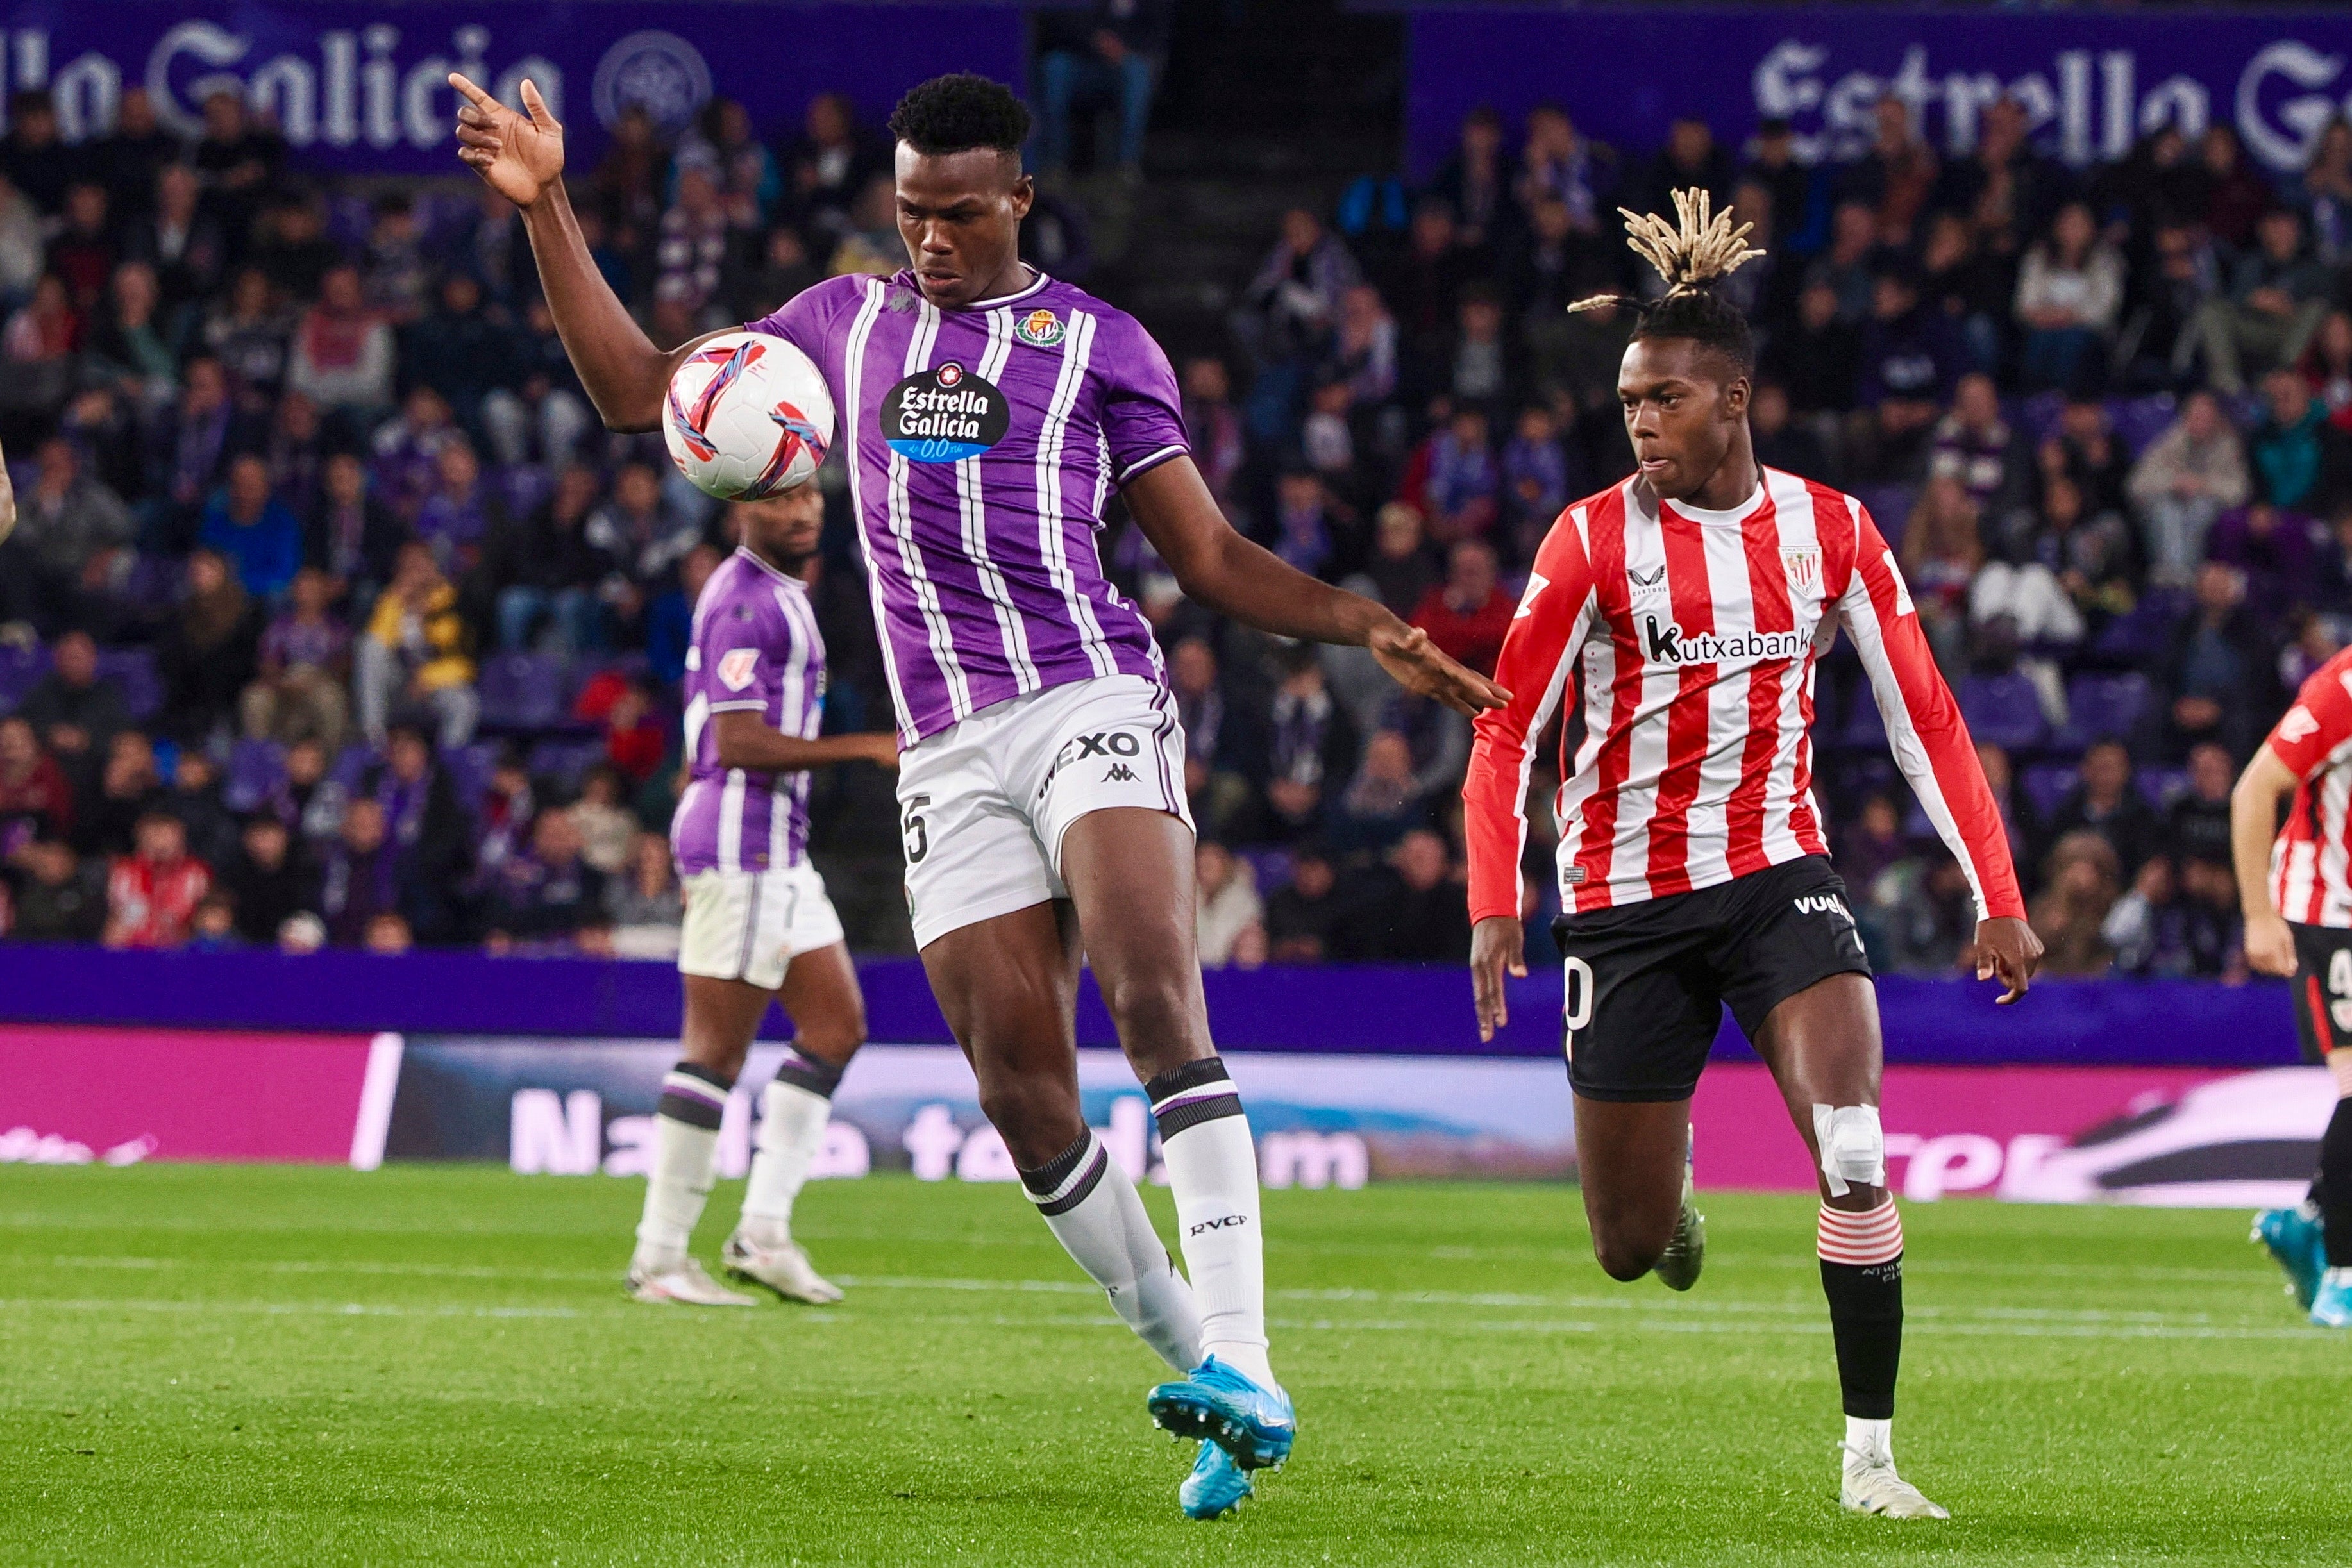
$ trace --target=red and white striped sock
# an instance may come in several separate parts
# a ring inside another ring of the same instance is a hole
[[[1897,1207],[1891,1197],[1875,1208],[1859,1213],[1836,1209],[1825,1204],[1821,1207],[1817,1231],[1817,1251],[1823,1261],[1859,1266],[1881,1265],[1900,1257],[1905,1247]]]

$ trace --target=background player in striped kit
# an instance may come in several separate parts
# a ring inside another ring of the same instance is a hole
[[[2023,994],[2042,949],[2025,916],[2000,820],[1957,707],[1937,672],[1892,554],[1858,501],[1755,462],[1747,415],[1754,350],[1746,320],[1708,285],[1751,256],[1727,214],[1709,220],[1705,191],[1675,192],[1680,225],[1626,213],[1633,244],[1670,286],[1654,304],[1609,298],[1638,314],[1618,382],[1638,472],[1620,486],[1569,507],[1540,548],[1497,669],[1513,698],[1480,718],[1465,791],[1475,998],[1483,1038],[1506,1019],[1504,973],[1524,974],[1519,883],[1528,772],[1544,728],[1580,680],[1585,732],[1558,799],[1565,1026],[1582,1194],[1598,1259],[1620,1281],[1653,1271],[1676,1290],[1696,1282],[1705,1243],[1689,1177],[1688,1105],[1727,1002],[1770,1069],[1820,1170],[1819,1251],[1847,1417],[1841,1500],[1850,1510],[1906,1517],[1947,1517],[1895,1472],[1890,1437],[1902,1322],[1901,1227],[1886,1182],[1877,1109],[1882,1049],[1869,969],[1811,796],[1809,727],[1814,664],[1843,625],[1862,654],[1900,768],[1969,878],[1978,903],[1978,972]]]
[[[833,390],[902,744],[901,800],[914,931],[936,998],[974,1068],[981,1103],[1055,1233],[1130,1325],[1181,1375],[1146,1398],[1159,1425],[1202,1439],[1179,1501],[1193,1517],[1213,1517],[1250,1492],[1248,1472],[1286,1458],[1297,1423],[1267,1355],[1255,1154],[1239,1097],[1211,1041],[1195,946],[1192,829],[1181,785],[1183,738],[1149,624],[1105,577],[1095,538],[1114,489],[1190,598],[1240,622],[1287,638],[1364,646],[1405,687],[1471,714],[1504,696],[1385,609],[1294,570],[1230,528],[1191,459],[1174,375],[1159,346],[1127,315],[1020,262],[1019,230],[1035,193],[1020,162],[1030,116],[1000,83],[953,74],[913,88],[893,113],[897,219],[911,266],[890,279],[840,277],[810,288],[750,329],[782,335],[811,355]],[[562,184],[562,131],[529,82],[520,115],[456,77],[462,158],[521,209],[550,308],[583,385],[612,428],[652,429],[668,378],[693,345],[657,350],[609,289],[583,243]],[[1131,1186],[1079,1113],[1073,1018],[1081,962],[1090,963],[1128,1056],[1157,1114],[1190,1279],[1177,1273]]]
[[[2263,973],[2292,977],[2298,1032],[2305,1057],[2326,1061],[2339,1096],[2322,1138],[2317,1172],[2303,1206],[2258,1213],[2252,1232],[2287,1271],[2292,1290],[2316,1325],[2352,1328],[2352,841],[2347,841],[2347,814],[2352,812],[2352,649],[2333,656],[2305,680],[2294,704],[2250,760],[2232,795],[2233,854],[2244,915],[2244,952],[2250,966]],[[2278,811],[2293,797],[2283,826]]]
[[[686,1249],[709,1193],[722,1111],[770,1002],[781,1000],[797,1032],[773,1081],[767,1085],[742,1216],[722,1252],[729,1272],[801,1301],[838,1301],[841,1291],[818,1275],[790,1234],[792,1207],[824,1134],[832,1092],[865,1037],[864,1004],[838,919],[807,853],[809,768],[857,759],[896,768],[896,739],[886,733],[820,737],[826,653],[803,577],[822,532],[823,499],[814,481],[770,499],[731,508],[741,546],[713,572],[696,604],[686,680],[685,746],[691,777],[673,816],[672,841],[687,903],[679,959],[685,1002],[681,1060],[664,1080],[646,1199],[627,1281],[638,1301],[750,1306],[753,1299],[717,1284]]]

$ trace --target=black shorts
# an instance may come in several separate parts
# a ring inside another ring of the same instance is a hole
[[[2298,1036],[2305,1060],[2318,1063],[2330,1051],[2352,1040],[2352,930],[2289,923],[2298,965],[2292,984]]]
[[[1559,917],[1553,928],[1567,967],[1562,1030],[1570,1083],[1577,1095],[1605,1102],[1672,1102],[1690,1098],[1705,1066],[1726,1004],[1751,1040],[1778,1003],[1833,974],[1871,972],[1839,878],[1823,856],[1807,856],[1701,890]]]

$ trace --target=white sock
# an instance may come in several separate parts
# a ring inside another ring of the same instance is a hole
[[[1189,1275],[1200,1310],[1203,1354],[1213,1356],[1266,1387],[1276,1385],[1267,1356],[1260,1209],[1255,1151],[1238,1096],[1219,1059],[1211,1057],[1155,1077],[1146,1088],[1158,1122]]]
[[[1104,1288],[1118,1315],[1157,1354],[1178,1372],[1189,1372],[1202,1359],[1201,1330],[1190,1286],[1178,1271],[1152,1225],[1130,1178],[1091,1132],[1038,1171],[1021,1173],[1024,1187],[1054,1233],[1088,1277]]]
[[[762,1115],[742,1209],[741,1230],[751,1241],[769,1247],[788,1244],[793,1207],[822,1144],[830,1114],[830,1099],[780,1077],[762,1091]]]
[[[1891,1435],[1891,1420],[1846,1416],[1845,1421],[1846,1433],[1844,1443],[1846,1453],[1844,1462],[1847,1468],[1858,1468],[1864,1457],[1882,1460],[1888,1465],[1892,1465]]]
[[[718,1138],[717,1127],[702,1128],[665,1114],[655,1117],[655,1137],[643,1215],[638,1225],[633,1267],[656,1272],[677,1267],[685,1258],[690,1236],[700,1217],[713,1184],[713,1166]]]

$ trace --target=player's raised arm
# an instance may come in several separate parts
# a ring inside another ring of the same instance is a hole
[[[2028,989],[2043,948],[2028,924],[2001,818],[1958,706],[1936,664],[1895,559],[1867,511],[1856,503],[1853,576],[1836,610],[1864,664],[1886,728],[1895,760],[1972,886],[1978,908],[1978,978],[1997,978],[2005,988],[2000,1002],[2013,1002]]]
[[[550,309],[567,354],[606,426],[618,432],[656,429],[669,377],[695,344],[690,342],[666,352],[653,345],[606,282],[589,254],[561,176],[564,162],[563,132],[532,81],[523,80],[520,91],[527,114],[511,110],[462,74],[451,73],[448,82],[465,100],[457,113],[459,156],[488,184],[520,209]]]
[[[1329,585],[1297,570],[1235,531],[1221,513],[1189,455],[1160,463],[1129,482],[1122,493],[1137,523],[1171,570],[1186,595],[1201,604],[1264,632],[1306,641],[1367,647],[1392,679],[1415,695],[1430,696],[1469,716],[1499,705],[1510,695],[1495,683],[1457,663],[1384,606]]]
[[[759,711],[727,710],[712,715],[718,764],[723,768],[765,772],[800,772],[841,762],[864,761],[895,771],[899,763],[896,736],[880,732],[863,732],[821,737],[810,739],[786,735],[768,726]]]
[[[1475,716],[1473,749],[1463,789],[1464,831],[1469,869],[1468,910],[1474,935],[1471,960],[1475,1010],[1482,1041],[1508,1021],[1503,977],[1526,976],[1519,872],[1526,834],[1525,796],[1537,746],[1568,689],[1577,651],[1592,609],[1591,571],[1580,526],[1572,512],[1558,520],[1538,550],[1498,660],[1497,678],[1510,687],[1505,703]]]

